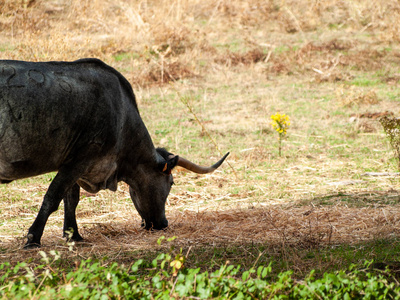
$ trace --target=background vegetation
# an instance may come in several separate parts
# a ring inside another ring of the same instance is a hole
[[[186,267],[212,272],[229,263],[242,265],[245,270],[271,264],[273,274],[291,270],[295,279],[304,278],[313,269],[318,279],[325,272],[348,268],[352,263],[363,268],[365,260],[374,260],[373,267],[398,271],[400,216],[399,197],[398,163],[379,122],[381,116],[399,116],[400,6],[397,0],[353,1],[329,0],[324,1],[234,0],[204,1],[72,0],[0,0],[0,58],[35,61],[54,60],[73,60],[84,57],[98,57],[119,70],[133,85],[141,113],[155,144],[202,164],[210,164],[227,151],[231,152],[227,163],[215,174],[200,176],[178,169],[174,173],[176,183],[166,204],[170,227],[166,232],[145,232],[140,229],[140,219],[130,200],[126,185],[121,183],[116,193],[105,191],[95,195],[82,192],[82,200],[78,208],[78,223],[86,242],[70,248],[61,237],[63,213],[62,208],[51,216],[42,239],[44,251],[57,250],[62,258],[62,268],[71,269],[82,259],[101,259],[105,267],[114,263],[132,265],[139,257],[149,262],[161,252],[172,251],[174,255],[182,249]],[[0,186],[0,260],[14,266],[24,260],[32,267],[42,264],[38,250],[20,251],[27,231],[37,213],[53,173]],[[289,115],[291,124],[282,143],[282,156],[279,155],[279,139],[270,124],[270,116],[277,113]],[[167,245],[156,243],[160,236],[178,237]]]

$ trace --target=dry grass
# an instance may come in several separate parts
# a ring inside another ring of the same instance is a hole
[[[192,208],[187,206],[183,210],[169,209],[170,226],[167,231],[154,233],[138,229],[139,224],[137,214],[129,210],[103,211],[95,217],[92,211],[79,212],[79,219],[84,228],[81,232],[85,236],[85,241],[74,246],[72,252],[68,251],[69,246],[59,238],[60,226],[48,225],[43,242],[45,246],[40,250],[57,250],[65,256],[71,258],[78,257],[82,258],[111,256],[111,260],[129,261],[129,254],[137,250],[141,252],[165,249],[168,245],[161,247],[156,244],[161,234],[169,238],[177,235],[178,239],[173,243],[177,247],[199,249],[227,245],[266,245],[269,249],[278,248],[286,252],[296,248],[299,252],[291,259],[299,262],[301,250],[319,249],[336,246],[341,244],[356,245],[367,241],[391,238],[398,236],[400,229],[400,206],[384,205],[373,207],[352,208],[339,204],[332,206],[311,205],[307,206],[257,205],[241,208],[237,205],[227,210],[216,210],[214,206]],[[11,236],[2,236],[2,247],[8,250],[0,255],[3,261],[17,262],[31,258],[39,259],[38,250],[19,251],[25,241]],[[61,215],[54,218],[60,223]]]
[[[142,115],[156,144],[205,164],[217,158],[218,152],[181,100],[185,98],[221,150],[231,150],[229,160],[237,175],[227,166],[211,176],[198,176],[176,169],[176,184],[167,203],[167,213],[171,226],[166,232],[146,232],[139,229],[140,220],[130,201],[126,186],[121,184],[118,193],[102,192],[98,196],[86,195],[79,207],[78,222],[86,242],[75,248],[75,254],[85,257],[92,255],[111,257],[116,260],[132,250],[153,250],[160,235],[177,236],[176,244],[183,247],[209,247],[220,244],[263,244],[299,248],[315,248],[344,243],[349,244],[381,238],[396,238],[399,233],[398,179],[387,177],[370,178],[361,176],[367,171],[385,171],[394,168],[389,145],[377,120],[363,116],[387,111],[396,117],[400,111],[398,96],[400,53],[400,7],[398,1],[292,1],[220,1],[52,0],[0,0],[0,58],[28,60],[73,60],[84,57],[98,57],[120,70],[134,86]],[[0,189],[2,221],[0,227],[1,261],[17,261],[36,255],[36,250],[25,252],[18,251],[25,241],[23,237],[36,214],[49,181],[48,177],[42,177],[5,186]],[[269,116],[279,111],[288,114],[293,122],[284,145],[282,159],[277,156],[277,140],[268,123]],[[45,249],[56,248],[68,254],[68,246],[60,239],[63,215],[62,209],[50,217],[43,239]],[[327,195],[338,195],[334,203],[322,204]],[[347,201],[351,194],[351,206]]]

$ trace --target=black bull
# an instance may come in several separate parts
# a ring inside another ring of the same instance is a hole
[[[64,232],[72,230],[72,239],[77,241],[83,239],[78,232],[75,213],[79,201],[80,187],[92,193],[106,188],[115,191],[120,180],[129,184],[131,198],[147,229],[163,229],[169,225],[165,215],[165,202],[173,183],[171,171],[177,165],[198,173],[210,173],[220,166],[228,154],[211,167],[202,167],[154,146],[150,136],[140,116],[132,88],[128,81],[115,69],[96,59],[84,59],[73,62],[45,62],[41,63],[0,60],[0,183],[7,183],[19,179],[54,171],[58,171],[45,194],[40,210],[28,233],[28,240],[25,247],[39,246],[45,225],[51,213],[57,210],[61,200],[64,200]]]

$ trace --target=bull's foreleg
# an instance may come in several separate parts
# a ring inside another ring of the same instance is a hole
[[[25,249],[39,247],[44,228],[47,221],[51,213],[52,213],[58,209],[59,205],[65,194],[75,183],[76,179],[72,175],[71,173],[61,169],[51,183],[45,195],[39,212],[33,224],[29,229],[27,238],[28,238],[27,242],[24,247]]]
[[[80,198],[80,187],[77,183],[72,188],[68,190],[63,200],[64,202],[64,221],[63,236],[68,238],[74,241],[79,241],[84,240],[79,233],[77,224],[76,219],[76,208],[79,202]],[[72,232],[72,236],[69,236],[67,232]]]
[[[28,232],[27,238],[27,242],[24,247],[25,249],[38,247],[40,246],[40,242],[43,232],[45,225],[51,213],[57,210],[60,203],[63,197],[51,197],[46,193],[39,212],[34,222],[30,228]]]

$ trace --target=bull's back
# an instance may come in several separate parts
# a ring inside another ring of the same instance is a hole
[[[94,140],[101,144],[113,132],[109,132],[115,125],[117,112],[119,105],[112,102],[118,100],[118,83],[114,76],[96,65],[95,60],[91,63],[67,63],[59,62],[37,63],[14,61],[0,61],[0,180],[11,180],[40,174],[57,170],[59,166],[78,154],[73,152],[80,151]],[[113,94],[114,98],[109,97]]]

